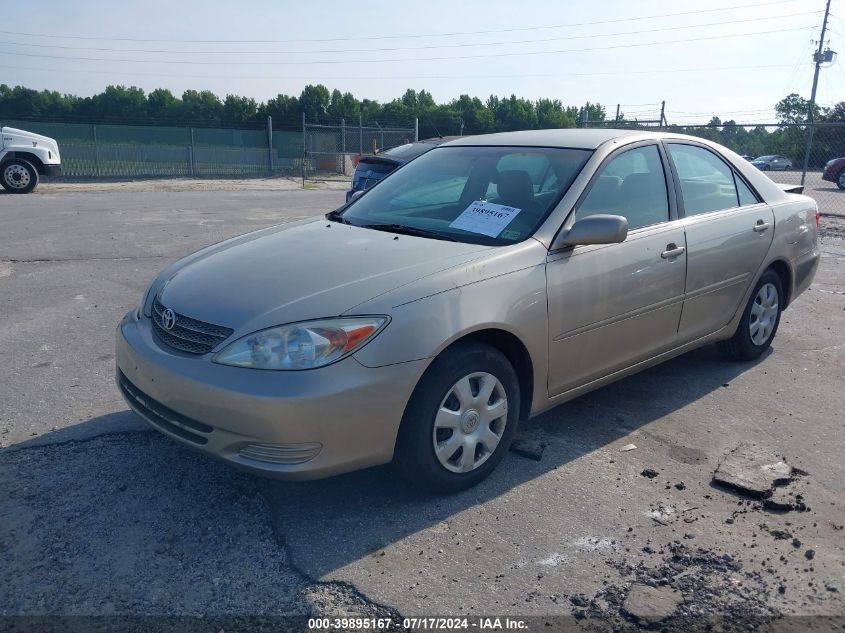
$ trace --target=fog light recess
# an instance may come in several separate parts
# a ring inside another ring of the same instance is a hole
[[[322,448],[322,444],[318,443],[283,444],[256,443],[247,445],[239,451],[239,455],[244,458],[257,461],[278,464],[296,464],[303,463],[312,459],[318,455]]]

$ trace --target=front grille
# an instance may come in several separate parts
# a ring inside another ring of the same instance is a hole
[[[162,316],[166,308],[156,297],[153,303],[152,315],[153,327],[155,333],[161,341],[170,347],[187,353],[199,355],[206,354],[233,333],[233,329],[197,320],[175,312],[176,324],[169,330],[164,327]]]
[[[206,435],[211,433],[214,429],[210,426],[182,415],[168,408],[149,397],[128,380],[124,374],[120,372],[118,378],[119,387],[124,398],[141,414],[156,426],[184,440],[197,445],[205,445],[208,441]]]

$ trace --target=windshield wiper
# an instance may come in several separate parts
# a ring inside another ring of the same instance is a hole
[[[422,228],[412,227],[400,224],[391,223],[389,224],[367,224],[359,225],[363,228],[409,235],[457,242],[458,240],[452,237],[435,231]]]

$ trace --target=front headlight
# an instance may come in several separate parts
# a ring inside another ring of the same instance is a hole
[[[213,358],[213,362],[228,365],[258,369],[283,370],[301,370],[317,368],[336,362],[355,351],[376,335],[388,322],[388,317],[346,317],[290,324],[270,328],[245,336],[229,345]]]

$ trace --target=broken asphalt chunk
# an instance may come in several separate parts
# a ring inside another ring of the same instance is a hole
[[[667,586],[653,587],[643,584],[635,584],[631,589],[623,604],[623,611],[641,623],[647,624],[660,622],[672,615],[683,601],[683,594]]]
[[[511,451],[523,457],[536,461],[540,461],[544,450],[546,446],[546,443],[531,439],[525,438],[517,438],[512,443],[510,447]]]
[[[717,468],[713,476],[714,483],[757,499],[765,499],[771,497],[776,487],[790,483],[798,472],[784,461],[761,449],[745,444],[740,444],[726,456]]]

